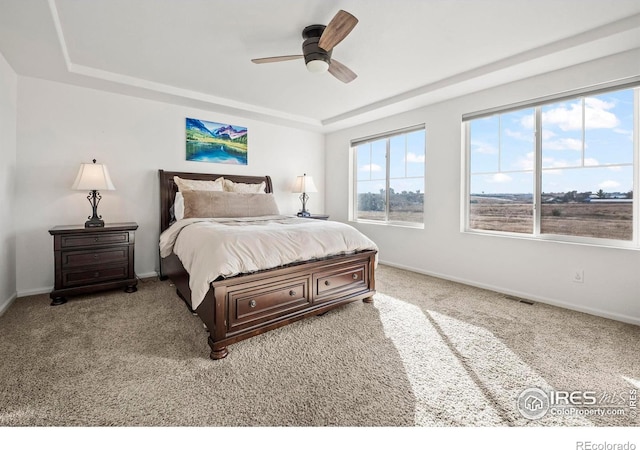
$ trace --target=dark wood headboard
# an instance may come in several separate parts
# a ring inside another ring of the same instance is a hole
[[[265,181],[265,192],[269,193],[273,192],[273,186],[270,176],[254,176],[240,175],[218,174],[190,173],[186,172],[170,172],[159,169],[160,193],[160,233],[168,228],[171,221],[171,208],[175,200],[175,195],[178,189],[174,181],[174,175],[184,179],[203,180],[214,180],[220,177],[236,182],[241,183],[258,184]]]

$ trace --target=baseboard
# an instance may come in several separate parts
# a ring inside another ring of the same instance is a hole
[[[24,297],[33,295],[48,294],[53,290],[53,286],[23,290],[17,292],[17,297]],[[138,279],[152,278],[156,278],[160,275],[154,271],[142,274],[136,274]]]
[[[592,315],[622,322],[640,326],[640,318],[615,313],[595,308],[583,307],[551,298],[532,295],[529,293],[506,289],[501,287],[462,278],[447,275],[435,272],[427,271],[400,264],[380,260],[379,263],[385,265],[443,279],[508,295],[567,309]]]
[[[139,279],[151,278],[155,278],[159,277],[159,273],[155,271],[151,272],[139,274],[136,274]]]
[[[29,289],[25,290],[21,290],[17,292],[17,297],[24,297],[34,295],[47,294],[51,292],[53,290],[53,286],[49,286],[51,287],[39,288]]]
[[[1,317],[4,313],[14,301],[15,301],[17,297],[17,293],[14,293],[13,295],[6,300],[2,302],[0,302],[0,315]]]

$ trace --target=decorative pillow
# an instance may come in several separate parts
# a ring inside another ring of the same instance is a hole
[[[206,191],[224,191],[224,177],[219,177],[218,179],[210,181],[208,180],[200,180],[184,179],[174,176],[174,181],[177,186],[179,191],[182,192],[191,190]]]
[[[266,182],[262,182],[257,184],[237,183],[227,179],[224,179],[224,190],[228,192],[245,193],[265,193]]]
[[[272,215],[279,215],[279,210],[275,201],[273,194],[240,193],[232,192],[199,191],[183,191],[184,205],[184,218],[221,218],[254,217]]]

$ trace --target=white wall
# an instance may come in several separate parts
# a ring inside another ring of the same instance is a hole
[[[142,277],[154,275],[158,267],[159,207],[158,170],[257,175],[271,175],[281,213],[296,213],[300,206],[297,195],[289,192],[295,177],[305,172],[318,180],[320,193],[324,191],[324,138],[321,134],[208,111],[194,109],[30,78],[21,77],[18,83],[16,217],[17,241],[17,290],[19,296],[50,291],[53,286],[53,245],[48,229],[56,225],[83,223],[91,211],[85,192],[70,190],[81,162],[89,162],[94,158],[107,165],[116,190],[103,192],[98,211],[106,222],[136,221],[139,225],[136,237],[136,273]],[[185,116],[249,127],[248,166],[189,162],[185,161]],[[325,200],[319,195],[313,197],[314,212],[323,212]]]
[[[2,220],[0,220],[0,315],[16,296],[16,265],[15,200],[16,138],[17,76],[0,53],[0,207],[2,211]]]
[[[326,141],[327,188],[326,211],[333,219],[347,221],[350,172],[349,144],[350,140],[421,123],[426,123],[427,145],[425,215],[425,230],[364,224],[354,224],[379,245],[382,262],[519,296],[633,323],[640,324],[640,251],[561,243],[536,241],[531,239],[488,236],[460,232],[461,214],[461,173],[462,155],[461,114],[640,74],[640,49],[578,66],[476,93],[328,135]],[[584,284],[571,282],[573,269],[584,268]]]

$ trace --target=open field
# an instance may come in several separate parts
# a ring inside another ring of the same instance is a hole
[[[390,221],[418,223],[424,223],[424,213],[421,211],[391,211],[389,217]],[[381,221],[385,220],[385,215],[384,211],[358,211],[357,216],[358,219],[367,220],[372,220]]]
[[[541,232],[547,234],[557,234],[625,240],[631,240],[633,235],[632,208],[632,202],[627,203],[567,203],[543,204],[541,214]],[[529,204],[506,202],[483,202],[470,204],[470,228],[475,229],[529,233],[533,232],[533,206]]]

